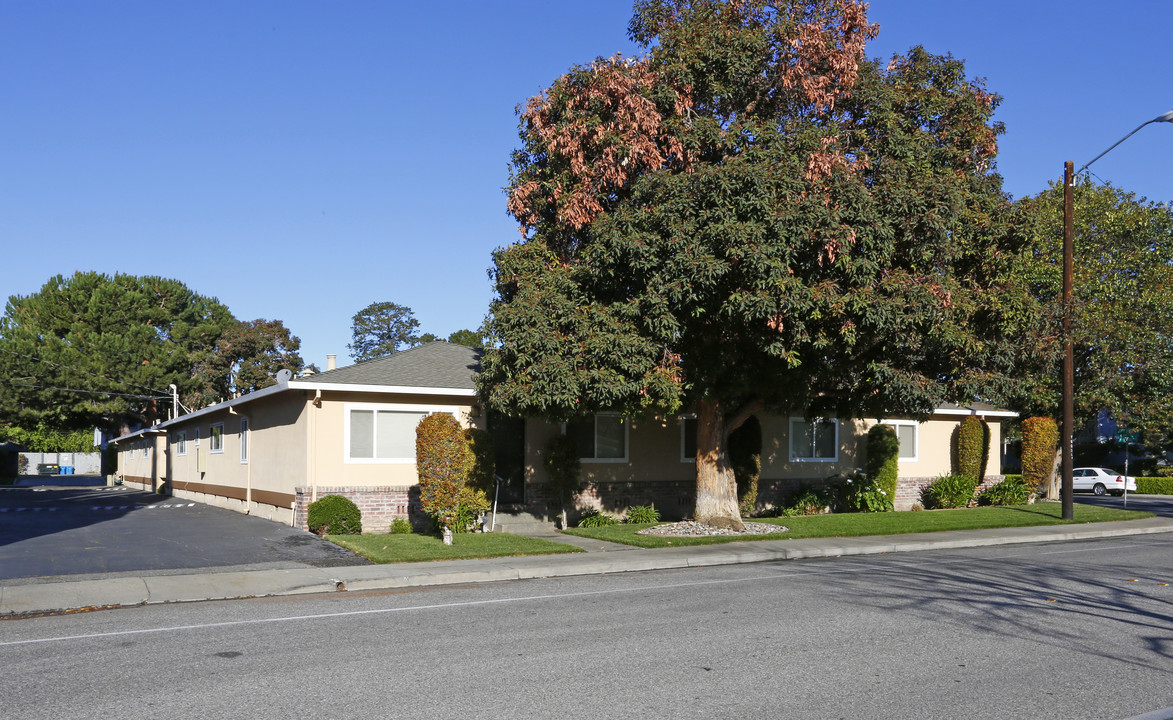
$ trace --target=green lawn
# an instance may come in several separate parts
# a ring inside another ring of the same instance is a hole
[[[367,558],[376,563],[392,563],[433,561],[582,552],[580,548],[547,540],[500,533],[455,534],[452,546],[445,546],[439,537],[425,534],[397,534],[327,535],[326,539]]]
[[[1033,505],[911,512],[865,513],[851,513],[785,518],[761,518],[753,521],[782,525],[791,529],[775,534],[750,536],[686,537],[661,537],[637,535],[637,531],[651,526],[647,525],[617,525],[598,528],[576,528],[565,531],[570,534],[607,541],[649,548],[759,540],[882,535],[974,529],[1069,524],[1061,518],[1061,503],[1040,502]],[[1074,508],[1074,523],[1083,523],[1138,519],[1152,517],[1152,513],[1076,504]]]

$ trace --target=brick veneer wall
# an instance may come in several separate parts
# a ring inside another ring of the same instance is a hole
[[[362,513],[363,532],[386,533],[393,518],[407,518],[415,523],[424,517],[418,498],[418,486],[338,487],[317,487],[317,498],[329,495],[340,495],[353,501]],[[308,507],[311,495],[311,488],[299,487],[295,489],[296,498],[294,523],[297,527],[308,530]]]
[[[909,510],[915,505],[921,504],[921,494],[924,488],[939,478],[935,477],[918,477],[916,478],[899,478],[894,506],[896,511]],[[1005,480],[1005,475],[992,475],[987,477],[978,485],[975,496],[988,488],[998,484]]]

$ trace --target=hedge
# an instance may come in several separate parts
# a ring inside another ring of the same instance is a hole
[[[1137,493],[1146,494],[1150,494],[1173,495],[1173,478],[1159,477],[1137,477]]]

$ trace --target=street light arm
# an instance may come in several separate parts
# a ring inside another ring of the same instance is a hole
[[[1106,150],[1098,155],[1079,169],[1074,175],[1078,176],[1092,164],[1112,150],[1141,129],[1149,124],[1156,122],[1173,122],[1173,109],[1157,117],[1142,124],[1115,143]]]

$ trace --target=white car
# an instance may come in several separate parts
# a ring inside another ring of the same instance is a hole
[[[1108,469],[1096,467],[1086,467],[1073,469],[1073,491],[1090,491],[1098,495],[1109,493],[1121,496],[1125,491],[1125,480],[1128,492],[1135,492],[1137,488],[1135,477],[1126,476]]]

